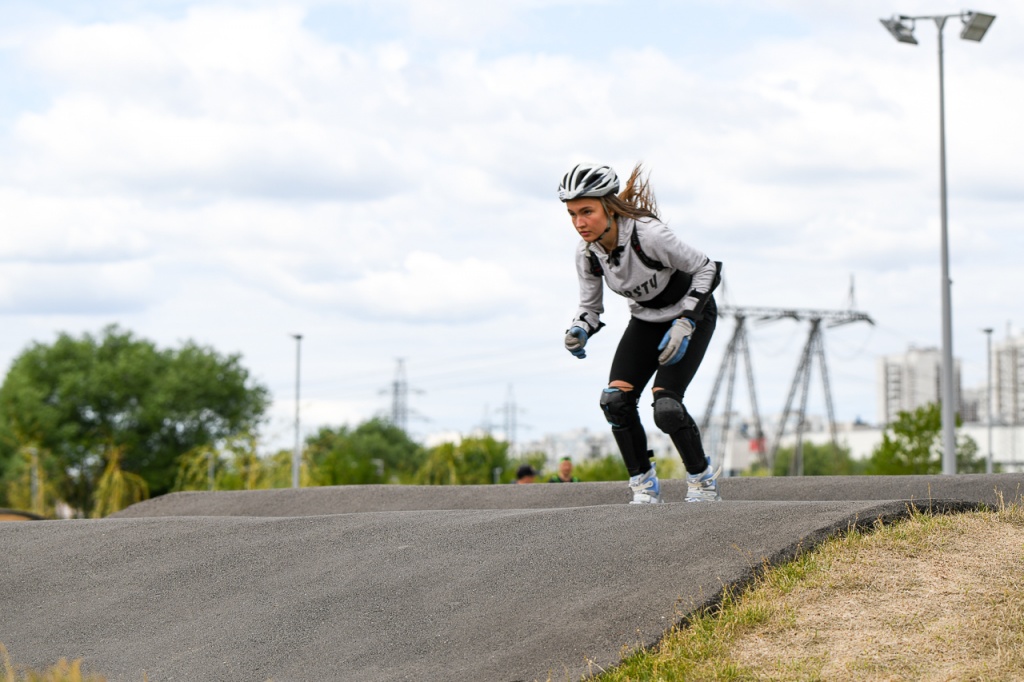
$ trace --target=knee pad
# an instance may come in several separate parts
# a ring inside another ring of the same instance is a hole
[[[604,388],[601,398],[600,404],[607,421],[613,428],[626,429],[631,427],[639,422],[639,415],[637,407],[637,400],[633,391],[627,391],[614,387]]]
[[[682,403],[679,395],[671,391],[661,390],[656,393],[653,405],[653,414],[655,423],[660,430],[670,435],[687,428],[695,427],[696,425]]]

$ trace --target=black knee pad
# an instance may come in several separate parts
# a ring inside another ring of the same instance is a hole
[[[696,427],[695,423],[686,410],[679,395],[671,391],[663,390],[656,392],[653,407],[654,421],[658,428],[667,434],[673,434],[687,428]]]
[[[637,407],[637,399],[633,391],[627,391],[614,387],[610,387],[603,390],[600,402],[601,407],[609,424],[614,428],[627,429],[639,423],[639,415]]]

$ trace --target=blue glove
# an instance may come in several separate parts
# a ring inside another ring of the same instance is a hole
[[[673,365],[681,360],[687,350],[690,338],[695,330],[695,323],[686,317],[674,321],[657,348],[661,353],[658,357],[659,364],[663,366]]]
[[[584,348],[588,339],[588,334],[582,327],[574,326],[566,332],[565,341],[565,347],[573,355],[578,358],[582,359],[586,357]]]

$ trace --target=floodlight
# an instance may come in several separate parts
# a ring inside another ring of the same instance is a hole
[[[903,22],[903,17],[894,17],[890,19],[880,19],[880,21],[887,30],[900,42],[915,44],[919,43],[913,35],[914,25],[912,21],[909,25]]]
[[[946,169],[943,45],[943,30],[947,20],[958,16],[964,25],[960,38],[977,42],[981,40],[995,17],[991,15],[972,11],[963,11],[957,14],[926,16],[895,15],[890,19],[879,20],[897,41],[916,44],[913,33],[916,20],[930,19],[934,21],[938,31],[939,91],[940,185],[942,342],[941,394],[941,417],[943,450],[942,457],[942,474],[953,474],[957,473],[955,426],[955,401],[953,375],[951,280],[949,276],[949,259]]]
[[[991,24],[996,17],[993,15],[970,11],[966,11],[961,17],[964,23],[964,27],[961,33],[962,39],[980,42]]]

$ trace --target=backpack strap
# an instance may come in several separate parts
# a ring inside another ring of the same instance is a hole
[[[631,247],[643,264],[647,267],[657,271],[663,270],[665,267],[662,263],[650,257],[643,251],[638,237],[637,222],[634,220],[634,228],[631,237]]]

